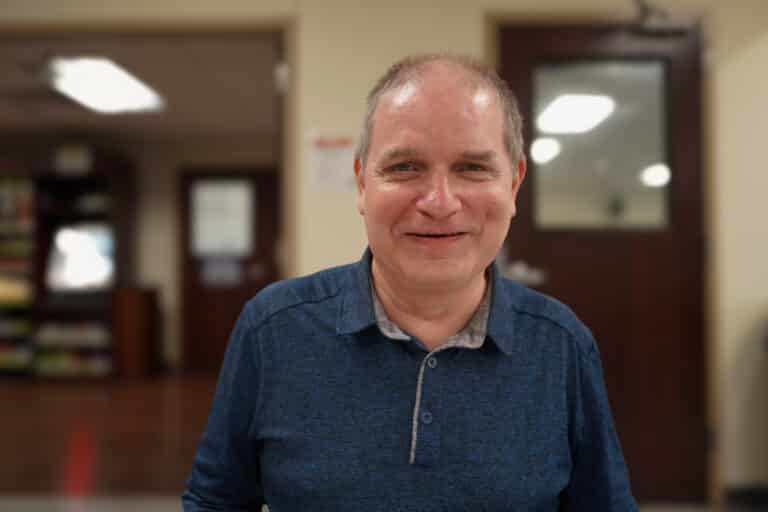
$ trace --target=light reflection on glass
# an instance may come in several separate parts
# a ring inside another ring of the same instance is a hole
[[[551,161],[559,155],[561,151],[561,144],[556,138],[542,137],[535,139],[531,146],[531,157],[536,164],[543,165]]]
[[[60,228],[55,234],[53,247],[50,255],[47,278],[48,286],[54,291],[97,290],[111,286],[114,271],[113,252],[113,242],[111,229],[107,225],[95,224],[80,224]]]
[[[594,129],[609,117],[615,109],[615,100],[607,95],[585,94],[564,94],[559,96],[546,106],[537,119],[537,126],[540,132],[547,134],[577,134],[589,132]]]

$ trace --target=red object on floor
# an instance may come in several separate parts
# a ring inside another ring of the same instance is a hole
[[[73,431],[67,443],[67,451],[63,468],[63,485],[62,494],[67,497],[80,497],[92,495],[94,488],[94,471],[96,452],[92,431],[88,424],[82,424]]]

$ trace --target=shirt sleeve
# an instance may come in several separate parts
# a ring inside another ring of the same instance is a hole
[[[259,447],[252,431],[252,427],[259,395],[259,352],[256,338],[248,317],[248,306],[241,313],[232,332],[225,355],[207,425],[197,450],[182,499],[184,512],[223,511],[234,512],[259,511],[264,501],[259,466]]]
[[[577,424],[575,445],[572,449],[573,455],[573,465],[570,483],[564,495],[562,511],[573,512],[636,512],[638,508],[631,492],[629,477],[612,416],[605,386],[600,356],[594,340],[589,335],[589,348],[585,351],[579,351],[578,375],[576,379],[575,414]]]

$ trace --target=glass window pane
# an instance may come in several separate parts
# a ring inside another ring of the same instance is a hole
[[[664,65],[662,61],[585,61],[549,62],[536,66],[533,73],[534,107],[530,165],[534,172],[534,215],[537,226],[546,229],[660,229],[668,225],[667,193],[672,171],[667,161],[665,120]]]

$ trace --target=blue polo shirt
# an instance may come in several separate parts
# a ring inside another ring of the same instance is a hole
[[[469,511],[637,511],[608,403],[597,347],[588,329],[562,304],[502,277],[494,265],[490,268],[491,298],[485,343],[474,349],[459,346],[441,347],[429,352],[418,342],[386,338],[377,326],[369,278],[371,255],[368,250],[359,262],[268,286],[246,304],[232,332],[211,411],[182,500],[185,511],[257,511],[266,502],[271,512],[411,511],[428,512]]]

